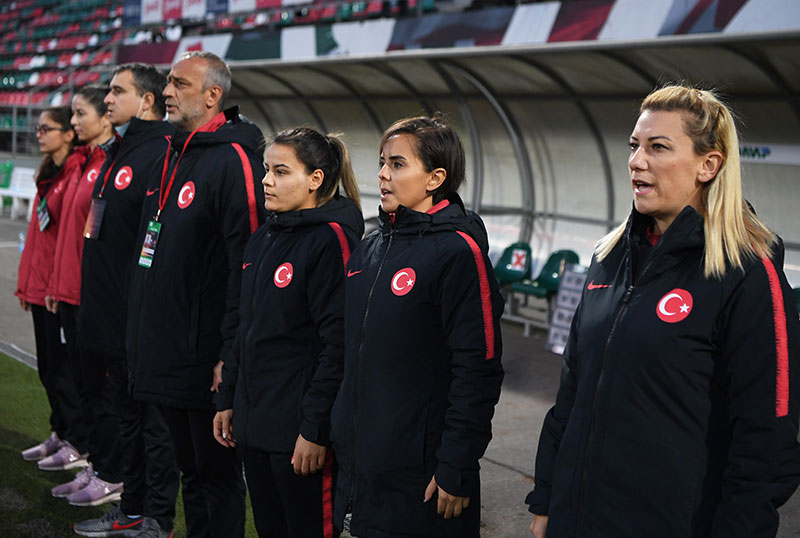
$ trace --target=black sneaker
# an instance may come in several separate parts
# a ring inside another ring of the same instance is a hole
[[[82,536],[91,537],[126,536],[138,536],[144,525],[145,520],[150,518],[139,517],[137,518],[131,518],[127,516],[115,505],[100,518],[88,520],[76,523],[73,528],[75,533]]]

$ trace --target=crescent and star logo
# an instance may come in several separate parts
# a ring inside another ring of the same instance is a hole
[[[274,281],[275,285],[279,288],[283,288],[287,287],[290,283],[292,279],[293,275],[293,267],[290,261],[282,264],[275,270],[274,277]]]
[[[123,166],[117,173],[115,177],[114,184],[117,190],[123,190],[128,187],[131,183],[132,179],[132,169],[128,166]]]
[[[91,169],[87,174],[87,181],[90,183],[94,183],[97,178],[99,174],[99,170],[97,169]]]
[[[416,276],[415,272],[411,267],[407,267],[396,272],[391,281],[391,291],[397,296],[404,296],[410,292],[416,282]]]
[[[191,181],[186,182],[179,192],[177,202],[179,208],[184,209],[188,207],[193,201],[195,197],[195,184]]]
[[[691,312],[693,305],[693,298],[689,292],[679,288],[675,288],[662,297],[658,303],[656,312],[660,320],[669,323],[676,323],[681,321],[688,317]]]

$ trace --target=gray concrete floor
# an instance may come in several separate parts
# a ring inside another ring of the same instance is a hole
[[[503,331],[505,380],[493,423],[494,437],[482,461],[482,535],[486,538],[512,538],[530,536],[528,529],[530,517],[523,502],[533,483],[533,466],[538,438],[544,416],[553,403],[559,380],[561,358],[544,350],[544,334],[536,331],[528,338],[523,337],[520,326],[504,324]],[[0,298],[0,341],[13,344],[30,353],[35,352],[31,316],[21,311],[13,294],[16,288],[17,270],[19,260],[18,233],[27,229],[27,222],[9,220],[7,209],[0,219]],[[782,516],[779,538],[800,537],[800,495],[796,494],[780,511]]]

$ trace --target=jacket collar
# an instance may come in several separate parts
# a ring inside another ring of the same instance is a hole
[[[385,213],[379,206],[379,227],[382,233],[387,234],[394,230],[400,233],[423,233],[429,228],[437,224],[441,224],[466,215],[466,211],[463,202],[457,193],[452,193],[425,212],[420,212],[400,205],[394,214]]]
[[[345,227],[351,228],[359,237],[363,232],[363,218],[360,211],[353,201],[348,198],[337,194],[334,198],[321,206],[308,209],[280,213],[268,212],[267,217],[267,225],[271,231],[289,231],[304,227],[335,222]]]
[[[704,218],[692,206],[686,206],[678,215],[653,248],[650,259],[646,262],[650,268],[645,270],[641,275],[647,279],[663,273],[689,257],[695,257],[702,265],[702,254],[705,242],[704,233]],[[626,229],[624,239],[626,252],[629,265],[631,258],[631,250],[637,248],[641,241],[646,235],[646,229],[652,225],[652,217],[641,214],[633,207]]]

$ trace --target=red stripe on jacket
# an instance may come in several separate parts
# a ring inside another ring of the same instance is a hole
[[[247,193],[250,225],[250,234],[254,233],[258,227],[258,219],[255,196],[253,182],[253,175],[251,166],[249,160],[242,147],[237,143],[230,144],[233,146],[240,158],[245,178],[245,184]]]
[[[334,456],[332,450],[328,449],[326,455],[322,478],[322,497],[323,519],[323,532],[324,538],[333,538],[333,494],[332,490],[333,480],[333,470]]]
[[[494,359],[495,337],[492,316],[492,307],[490,297],[490,291],[487,271],[480,248],[471,236],[461,231],[456,232],[466,241],[472,251],[475,260],[479,281],[481,302],[486,346],[486,360]]]
[[[789,385],[789,372],[788,343],[787,328],[783,295],[779,277],[771,261],[767,257],[762,257],[762,261],[767,273],[771,295],[773,311],[773,319],[775,331],[776,357],[776,417],[782,417],[788,415]]]
[[[343,264],[345,269],[351,253],[350,250],[349,244],[343,231],[341,227],[338,223],[333,222],[329,222],[329,224],[336,234],[339,242],[343,260]]]

